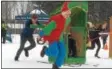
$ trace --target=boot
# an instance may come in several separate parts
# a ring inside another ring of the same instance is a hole
[[[15,61],[19,61],[18,58],[20,57],[16,56],[14,59]]]
[[[24,49],[25,52],[25,56],[28,57],[29,57],[29,53],[27,49]]]
[[[54,63],[52,69],[59,69],[57,65],[55,64]]]
[[[97,58],[101,58],[99,56],[95,54],[96,59]]]
[[[41,57],[44,57],[45,53],[45,49],[48,47],[44,46],[43,47],[40,54]]]

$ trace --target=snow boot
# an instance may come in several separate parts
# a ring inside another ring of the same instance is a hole
[[[95,55],[96,58],[101,58],[97,55]]]
[[[27,49],[24,49],[25,52],[25,56],[28,57],[29,57],[29,53]]]
[[[52,69],[59,69],[57,65],[55,64],[54,63]]]
[[[40,54],[41,57],[44,57],[45,53],[45,49],[48,47],[44,46],[43,47]]]
[[[14,59],[15,61],[19,61],[18,58],[20,57],[16,56]]]

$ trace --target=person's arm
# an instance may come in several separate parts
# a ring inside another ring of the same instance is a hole
[[[55,21],[51,21],[44,29],[43,27],[44,35],[50,35],[50,34],[56,27],[56,25]]]
[[[28,28],[26,29],[30,28],[30,20],[29,20],[25,22],[25,28]]]
[[[45,26],[41,24],[37,25],[32,24],[31,23],[30,28],[44,28]]]
[[[34,33],[39,33],[39,31],[41,31],[41,28],[39,28],[40,26],[43,26],[44,27],[41,23],[39,23],[39,21],[36,22],[35,26],[34,24],[30,25],[30,28],[34,28],[35,30],[34,30]],[[39,27],[38,26],[39,26]]]
[[[45,26],[41,25],[32,25],[34,24],[30,25],[30,28],[42,28],[42,32],[41,30],[40,33],[42,35],[49,35],[52,31],[52,30],[56,28],[56,24],[55,21],[51,21],[48,25]]]

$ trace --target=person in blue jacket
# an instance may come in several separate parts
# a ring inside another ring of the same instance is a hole
[[[17,61],[18,61],[18,57],[19,58],[22,51],[24,50],[26,58],[27,57],[29,57],[29,52],[28,51],[32,49],[36,46],[36,44],[33,38],[33,34],[35,30],[36,29],[30,28],[31,23],[32,24],[37,25],[39,25],[38,18],[37,20],[37,15],[36,14],[32,14],[31,19],[27,20],[25,24],[25,28],[23,29],[21,34],[19,35],[21,36],[20,43],[20,47],[17,52],[14,60]],[[25,48],[25,44],[27,40],[28,41],[30,42],[30,46],[29,46]]]

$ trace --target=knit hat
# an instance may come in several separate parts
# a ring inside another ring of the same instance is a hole
[[[64,2],[63,6],[62,7],[61,12],[69,10],[68,6],[68,2]]]

